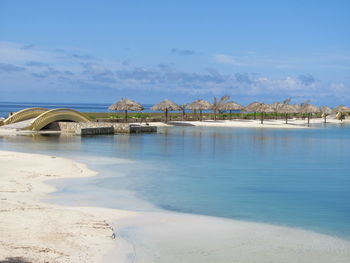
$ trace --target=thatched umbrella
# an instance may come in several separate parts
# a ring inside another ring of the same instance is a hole
[[[269,104],[261,103],[256,107],[256,110],[261,113],[261,123],[262,125],[264,121],[264,117],[265,113],[272,112],[273,112],[273,110]]]
[[[275,102],[271,104],[270,105],[270,106],[275,114],[275,119],[277,120],[278,113],[280,112],[281,108],[284,104],[279,102]]]
[[[168,112],[171,111],[175,111],[180,110],[179,106],[175,103],[167,99],[155,105],[151,108],[151,110],[158,111],[164,111],[165,113],[165,122],[169,121],[168,120]]]
[[[323,106],[322,108],[321,106],[321,111],[324,118],[324,123],[326,123],[326,119],[328,115],[332,114],[333,110],[329,107],[327,106]]]
[[[207,110],[212,109],[212,104],[207,101],[199,99],[200,100],[197,100],[188,105],[187,108],[188,109],[195,111],[199,110],[200,112],[200,121],[202,121],[202,112],[203,110]]]
[[[279,109],[279,112],[285,114],[285,122],[287,125],[288,121],[288,115],[289,113],[293,113],[297,112],[297,110],[295,106],[295,105],[286,104],[282,104]]]
[[[301,113],[307,113],[308,119],[308,128],[310,124],[310,118],[312,113],[317,113],[321,112],[320,108],[314,105],[307,103],[302,103],[300,106]]]
[[[127,115],[128,111],[141,111],[144,109],[143,106],[136,102],[132,100],[126,98],[124,99],[122,98],[121,100],[116,103],[113,104],[107,109],[112,110],[121,111],[125,111],[125,120],[127,123]]]
[[[350,108],[343,105],[340,105],[338,106],[332,110],[335,112],[348,113],[350,112]]]
[[[260,111],[258,110],[258,106],[259,107],[261,103],[259,102],[255,102],[251,103],[244,108],[244,111],[249,112],[253,112],[254,114],[254,121],[256,118],[256,112]]]
[[[228,102],[224,104],[220,107],[220,110],[229,110],[230,114],[230,120],[233,118],[231,118],[232,116],[232,111],[235,110],[242,110],[243,108],[243,106],[233,101],[229,101],[231,102]]]
[[[270,105],[270,106],[275,114],[275,118],[277,121],[278,113],[280,112],[284,105],[289,105],[289,104],[291,100],[291,98],[290,98],[283,100],[283,103],[279,102],[275,102],[271,104]],[[284,113],[283,111],[282,113]]]
[[[333,109],[334,110],[332,111],[337,113],[336,117],[340,119],[342,122],[344,115],[344,113],[348,113],[350,112],[350,108],[347,107],[343,105],[340,105]]]

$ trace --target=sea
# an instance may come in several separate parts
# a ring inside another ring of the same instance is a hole
[[[7,150],[47,154],[71,158],[84,163],[99,172],[98,176],[84,179],[71,179],[52,182],[58,189],[52,196],[54,202],[75,205],[89,205],[140,211],[162,210],[272,224],[309,230],[350,240],[350,125],[338,123],[314,126],[310,129],[262,129],[207,127],[161,127],[156,134],[114,135],[84,137],[55,135],[13,136],[0,136],[0,150]],[[108,105],[95,104],[0,103],[1,115],[27,107],[36,106],[51,108],[66,107],[89,112],[105,111]]]

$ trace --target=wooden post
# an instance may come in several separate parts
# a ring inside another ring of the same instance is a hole
[[[261,112],[261,124],[263,124],[264,118],[264,112]]]
[[[125,110],[125,122],[128,122],[127,117],[128,117],[127,112],[127,110]]]
[[[310,113],[308,113],[307,117],[308,115],[308,128],[310,125]]]
[[[165,113],[165,121],[167,124],[168,120],[168,108],[166,108]]]

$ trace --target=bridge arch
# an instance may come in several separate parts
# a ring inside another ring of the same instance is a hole
[[[45,112],[44,112],[38,116],[30,122],[30,126],[27,129],[34,131],[38,131],[40,130],[49,124],[58,121],[63,121],[84,122],[89,122],[90,120],[81,113],[75,110],[70,109],[66,108],[60,108],[58,109],[49,110]]]
[[[47,111],[48,111],[48,109],[39,107],[32,107],[34,108],[29,108],[21,110],[13,114],[3,121],[4,125],[6,125],[22,121],[31,119],[36,117]]]

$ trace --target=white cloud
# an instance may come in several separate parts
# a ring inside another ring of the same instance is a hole
[[[231,56],[223,54],[215,54],[214,57],[215,61],[221,63],[225,64],[229,64],[233,65],[237,64],[237,61]]]
[[[76,51],[76,54],[83,54],[77,58],[71,55],[75,52],[64,50],[58,52],[54,50],[44,49],[37,47],[23,49],[23,44],[0,42],[0,63],[2,67],[0,82],[0,87],[16,87],[17,90],[24,89],[50,89],[63,87],[82,90],[95,86],[107,89],[143,91],[155,91],[161,93],[178,93],[186,95],[221,95],[226,94],[234,96],[251,96],[258,100],[265,98],[289,97],[312,99],[332,97],[342,101],[350,99],[350,88],[344,83],[325,83],[308,74],[304,74],[296,76],[288,76],[281,78],[273,78],[263,75],[234,72],[224,74],[214,69],[206,70],[202,72],[193,72],[178,70],[173,66],[165,69],[157,65],[146,67],[123,66],[123,61],[116,61],[108,59],[96,58],[86,51],[82,52]],[[232,65],[243,65],[233,57],[223,54],[216,54],[214,58],[216,62]]]

